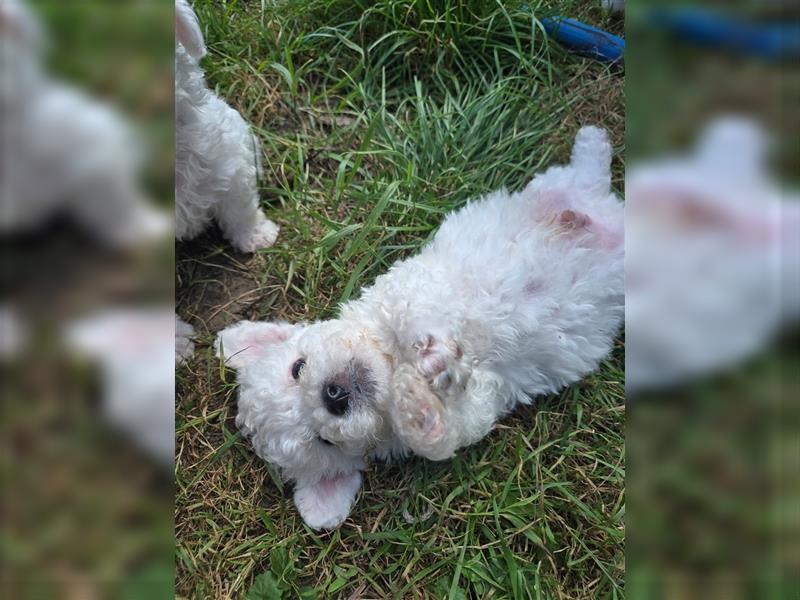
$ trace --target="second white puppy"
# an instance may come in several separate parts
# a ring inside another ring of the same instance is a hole
[[[213,219],[217,221],[226,237],[239,251],[250,252],[273,245],[278,233],[278,226],[266,218],[259,207],[257,179],[260,170],[258,141],[241,115],[208,89],[199,61],[206,52],[204,41],[196,16],[186,0],[176,0],[176,87],[176,237],[180,240],[189,239],[199,234]]]
[[[216,345],[237,373],[240,384],[237,423],[262,458],[280,467],[283,476],[296,482],[294,499],[304,520],[313,528],[332,528],[348,517],[367,460],[412,452],[438,461],[452,456],[457,449],[482,439],[502,415],[536,396],[557,391],[591,372],[609,352],[623,317],[623,207],[610,189],[610,146],[604,131],[588,126],[578,133],[569,166],[551,168],[516,194],[501,190],[448,216],[433,241],[416,256],[397,264],[356,299],[342,307],[339,319],[309,324],[239,322],[221,332]]]

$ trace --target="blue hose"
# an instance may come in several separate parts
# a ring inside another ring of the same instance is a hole
[[[707,46],[725,48],[744,54],[752,55],[771,60],[794,59],[800,57],[800,26],[795,22],[779,22],[763,23],[746,21],[714,11],[696,8],[668,8],[666,9],[652,9],[647,12],[647,23],[650,27],[669,31],[687,40]]]
[[[541,22],[548,34],[574,53],[593,58],[605,62],[616,63],[622,61],[625,48],[625,40],[615,35],[593,27],[571,18],[553,17],[541,19]]]

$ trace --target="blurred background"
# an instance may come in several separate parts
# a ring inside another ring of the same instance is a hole
[[[797,9],[791,3],[765,2],[669,3],[627,2],[626,105],[626,390],[628,405],[627,591],[633,598],[795,598],[800,592],[800,506],[797,385],[798,248],[798,169],[800,126],[796,105],[799,81]]]
[[[2,242],[2,292],[0,296],[0,380],[2,384],[2,546],[2,597],[9,598],[171,597],[173,593],[173,540],[172,495],[174,362],[173,261],[173,1],[88,0],[83,2],[2,0],[0,6],[0,235]]]

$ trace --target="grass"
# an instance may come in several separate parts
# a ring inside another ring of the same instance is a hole
[[[241,441],[234,424],[236,397],[233,372],[222,372],[209,347],[216,330],[241,318],[304,320],[325,318],[397,260],[409,255],[431,238],[444,214],[471,198],[502,186],[518,189],[537,171],[567,158],[577,126],[593,122],[609,129],[619,157],[625,140],[621,74],[547,44],[537,18],[564,13],[619,32],[621,23],[608,21],[590,2],[528,3],[528,9],[511,2],[289,0],[279,2],[194,2],[210,49],[204,64],[211,85],[251,121],[262,142],[265,171],[261,186],[268,215],[283,226],[276,246],[250,257],[233,253],[215,230],[177,248],[177,311],[202,334],[195,359],[178,371],[176,383],[176,537],[177,593],[183,597],[324,598],[619,598],[624,596],[624,407],[623,342],[596,373],[558,395],[545,398],[504,420],[490,436],[443,464],[414,459],[370,468],[352,516],[336,531],[318,534],[305,527],[291,502],[291,489]],[[620,189],[623,160],[614,158],[615,185]]]

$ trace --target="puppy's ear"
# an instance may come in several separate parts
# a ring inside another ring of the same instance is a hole
[[[175,29],[176,41],[180,43],[193,58],[200,59],[206,54],[206,50],[203,37],[197,17],[187,0],[176,0],[175,11],[176,9],[176,21]]]
[[[226,360],[226,364],[235,369],[242,368],[266,356],[275,345],[285,342],[291,335],[296,325],[281,323],[242,321],[221,331],[218,335],[214,343],[216,354]]]
[[[85,355],[95,358],[107,357],[115,359],[151,354],[174,343],[174,314],[167,310],[145,310],[137,311],[120,309],[92,315],[73,322],[66,329],[64,334],[66,345]]]
[[[360,471],[356,470],[348,473],[327,477],[315,482],[298,481],[294,495],[294,501],[305,523],[314,530],[335,528],[345,520],[351,511],[357,493],[361,486],[362,478]]]

